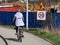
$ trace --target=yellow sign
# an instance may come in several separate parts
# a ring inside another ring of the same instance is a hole
[[[37,10],[45,10],[45,7],[43,3],[42,2],[38,5]]]

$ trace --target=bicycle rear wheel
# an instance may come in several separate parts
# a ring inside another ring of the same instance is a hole
[[[22,37],[21,36],[17,36],[18,40],[18,41],[22,42]]]
[[[19,28],[17,37],[18,39],[18,41],[22,42],[22,29]]]
[[[5,40],[3,36],[0,35],[0,45],[8,45],[7,41]]]

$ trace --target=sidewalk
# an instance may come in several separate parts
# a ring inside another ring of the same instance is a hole
[[[53,45],[48,42],[40,38],[26,32],[24,32],[24,36],[26,37],[23,38],[23,42],[21,43],[17,41],[17,36],[15,34],[15,30],[6,28],[0,27],[0,35],[1,35],[7,40],[8,44],[9,45]],[[1,39],[0,42],[1,44]]]

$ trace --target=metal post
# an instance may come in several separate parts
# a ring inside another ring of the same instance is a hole
[[[27,6],[26,18],[26,28],[28,31],[28,0],[27,0],[26,5],[27,3],[26,8]]]

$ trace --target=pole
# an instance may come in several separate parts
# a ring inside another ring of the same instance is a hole
[[[26,5],[27,9],[26,16],[26,28],[28,31],[28,0],[27,0]]]

